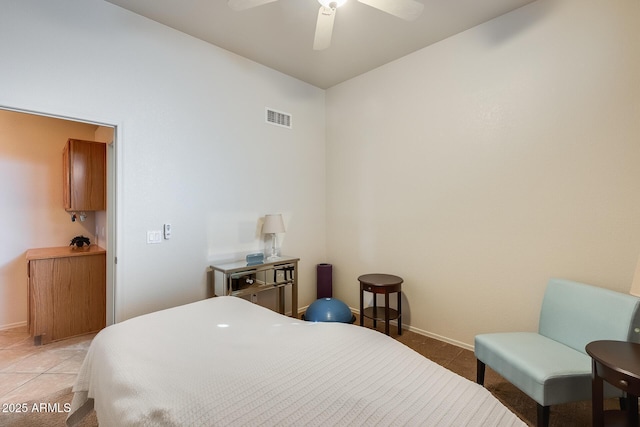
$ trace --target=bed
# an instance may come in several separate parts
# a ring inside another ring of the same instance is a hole
[[[73,388],[74,396],[66,425],[74,426],[94,407],[100,427],[119,426],[211,426],[292,425],[353,426],[357,425],[484,426],[526,426],[523,422],[484,388],[442,367],[382,333],[350,324],[336,323],[312,323],[284,316],[239,298],[228,296],[213,298],[141,316],[104,328],[93,340]]]

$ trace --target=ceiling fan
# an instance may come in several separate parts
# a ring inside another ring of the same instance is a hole
[[[330,46],[336,9],[348,0],[318,0],[321,5],[318,14],[313,50],[324,50]],[[424,5],[416,0],[357,0],[360,2],[407,21],[415,20],[422,12]],[[241,11],[276,1],[277,0],[228,0],[229,7],[237,11]]]

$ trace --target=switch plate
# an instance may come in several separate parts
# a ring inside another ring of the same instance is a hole
[[[152,231],[147,231],[147,244],[156,244],[161,243],[162,239],[162,231],[158,230],[150,230]]]
[[[171,224],[167,223],[165,223],[163,228],[164,238],[165,239],[167,240],[171,238],[171,233],[172,229]]]

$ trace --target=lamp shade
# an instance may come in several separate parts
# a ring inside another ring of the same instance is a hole
[[[634,276],[630,291],[630,294],[640,297],[640,257],[639,257]]]
[[[263,234],[284,233],[285,229],[282,216],[281,214],[269,214],[264,216],[265,217],[262,229]]]

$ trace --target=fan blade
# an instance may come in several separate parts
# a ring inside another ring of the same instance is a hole
[[[236,11],[240,11],[248,9],[266,4],[277,0],[228,0],[228,6],[232,9]]]
[[[330,46],[334,22],[336,9],[328,8],[321,6],[319,10],[314,41],[313,50],[324,50]]]
[[[358,0],[360,2],[405,20],[410,21],[416,20],[422,12],[424,8],[423,4],[414,0]]]

